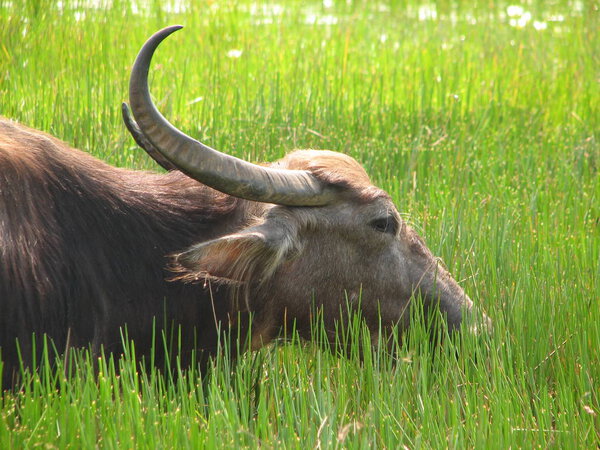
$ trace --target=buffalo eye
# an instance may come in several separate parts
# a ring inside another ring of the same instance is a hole
[[[398,229],[398,224],[396,218],[393,216],[385,216],[387,217],[378,218],[370,222],[370,226],[376,231],[383,233],[387,233],[395,235]]]

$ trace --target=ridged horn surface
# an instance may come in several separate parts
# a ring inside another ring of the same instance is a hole
[[[200,182],[224,193],[248,200],[292,206],[317,206],[329,204],[335,200],[335,189],[322,183],[308,171],[298,170],[285,170],[259,166],[220,152],[209,147],[181,132],[168,122],[157,109],[151,99],[148,86],[148,73],[151,60],[155,50],[165,38],[183,26],[176,25],[162,29],[148,39],[138,54],[131,72],[129,90],[131,109],[141,131],[161,154],[184,173]]]

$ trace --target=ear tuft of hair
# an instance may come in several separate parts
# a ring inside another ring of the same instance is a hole
[[[249,229],[244,232],[228,235],[221,238],[199,244],[192,247],[184,252],[174,255],[171,269],[176,273],[173,279],[195,282],[206,280],[210,280],[225,284],[241,285],[261,284],[270,278],[291,251],[293,245],[291,239],[286,239],[283,233],[269,233],[269,226],[263,225]]]

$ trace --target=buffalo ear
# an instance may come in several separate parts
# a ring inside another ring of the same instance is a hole
[[[285,231],[276,224],[265,223],[259,226],[249,228],[239,233],[232,234],[193,246],[187,250],[174,256],[174,269],[181,274],[181,278],[188,280],[200,280],[208,278],[225,283],[240,283],[263,282],[272,275],[291,250],[293,240],[286,236]]]

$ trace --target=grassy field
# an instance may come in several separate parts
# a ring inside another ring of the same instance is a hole
[[[210,1],[134,2],[120,0],[0,1],[0,114],[46,131],[113,164],[150,169],[155,165],[135,146],[120,120],[120,103],[127,99],[128,74],[137,50],[148,36],[165,25],[180,23],[186,27],[160,46],[152,67],[152,91],[158,106],[175,125],[216,148],[255,161],[274,160],[293,148],[325,148],[349,153],[363,163],[377,185],[384,187],[471,296],[495,321],[492,334],[476,338],[467,334],[438,348],[430,345],[419,322],[395,362],[385,353],[369,352],[362,363],[354,354],[348,357],[296,340],[249,354],[233,368],[221,357],[203,383],[194,369],[174,378],[136,372],[128,355],[119,361],[101,361],[97,378],[87,355],[80,355],[75,375],[67,382],[57,373],[43,371],[18,393],[3,393],[0,399],[0,448],[36,447],[185,448],[254,446],[304,448],[366,447],[411,448],[596,448],[600,443],[600,3],[593,1],[441,1],[433,3],[414,0],[293,2]],[[358,321],[349,327],[356,343],[366,338]]]

